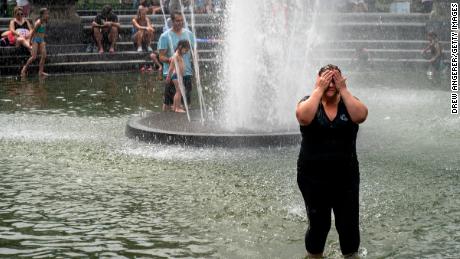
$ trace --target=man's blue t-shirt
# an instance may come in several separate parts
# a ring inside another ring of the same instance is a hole
[[[174,54],[174,50],[177,46],[178,42],[181,40],[190,40],[191,45],[191,49],[193,49],[196,43],[195,37],[192,32],[186,29],[182,29],[182,33],[179,35],[175,33],[172,29],[170,29],[161,34],[158,45],[158,49],[159,51],[163,50],[167,50],[166,54],[168,58]],[[184,56],[185,70],[185,76],[189,76],[193,75],[192,65],[191,50]],[[169,64],[163,62],[163,75],[167,75],[169,68]],[[170,39],[172,42],[172,50],[171,48]]]

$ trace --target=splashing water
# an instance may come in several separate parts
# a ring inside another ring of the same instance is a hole
[[[283,0],[257,0],[253,1],[233,0],[227,4],[228,12],[224,56],[223,73],[225,78],[221,86],[225,94],[222,110],[223,114],[223,122],[229,129],[237,130],[242,128],[256,130],[268,129],[272,130],[283,129],[295,125],[295,106],[299,99],[307,93],[307,87],[315,74],[318,67],[311,61],[310,55],[314,46],[321,38],[320,32],[315,28],[317,22],[318,12],[311,12],[310,8],[316,9],[320,1],[312,2],[300,0],[293,1]]]

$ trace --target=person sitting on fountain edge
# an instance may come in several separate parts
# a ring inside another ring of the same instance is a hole
[[[305,244],[308,258],[322,258],[326,240],[331,224],[331,209],[334,213],[336,229],[339,235],[340,248],[345,258],[356,258],[360,242],[359,223],[359,166],[356,151],[356,140],[359,124],[367,120],[368,108],[358,99],[352,95],[348,88],[339,68],[334,65],[326,65],[319,70],[315,86],[311,95],[301,99],[297,106],[296,115],[302,136],[302,141],[297,163],[297,182],[305,202],[309,224],[305,237]]]
[[[109,52],[112,53],[115,51],[115,45],[118,38],[120,27],[120,23],[118,22],[118,18],[112,11],[112,7],[109,5],[105,5],[102,10],[101,14],[97,15],[92,23],[92,30],[93,36],[99,50],[99,54],[102,54],[104,52],[103,43],[110,43],[110,47]]]
[[[195,37],[192,32],[185,28],[184,27],[184,18],[181,13],[176,11],[171,14],[171,19],[173,23],[172,28],[162,33],[159,40],[158,45],[160,60],[163,64],[163,77],[166,78],[172,58],[180,40],[187,40],[190,44],[190,49],[194,49],[196,42]],[[183,56],[185,67],[185,72],[183,76],[183,80],[185,89],[186,103],[190,106],[191,101],[192,81],[193,70],[192,65],[192,57],[190,51]],[[171,110],[173,103],[173,98],[175,94],[175,85],[171,82],[169,83],[165,83],[163,103],[163,111]]]

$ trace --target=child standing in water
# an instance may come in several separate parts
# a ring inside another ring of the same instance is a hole
[[[170,59],[170,64],[168,73],[166,79],[166,83],[170,83],[171,79],[173,81],[175,88],[175,94],[173,100],[173,112],[183,113],[187,112],[181,107],[181,91],[178,83],[183,82],[183,78],[185,70],[185,65],[183,57],[190,49],[190,45],[188,40],[179,40],[178,44],[174,54]]]
[[[44,72],[44,67],[46,56],[46,44],[45,40],[46,24],[49,18],[49,12],[45,7],[40,10],[40,17],[36,21],[33,29],[31,33],[32,50],[31,55],[27,62],[21,71],[21,76],[26,76],[28,67],[37,57],[37,52],[39,51],[41,56],[39,66],[39,76],[48,76],[48,74]]]

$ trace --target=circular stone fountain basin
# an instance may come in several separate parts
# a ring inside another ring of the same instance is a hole
[[[186,115],[172,112],[152,112],[143,116],[133,117],[128,121],[126,129],[126,136],[151,143],[174,144],[196,146],[240,147],[276,147],[281,146],[296,145],[300,143],[300,133],[298,129],[293,127],[287,130],[254,131],[245,129],[237,130],[233,130],[225,129],[216,122],[210,121],[201,122],[201,117],[199,111],[190,111],[191,122],[189,122]]]

